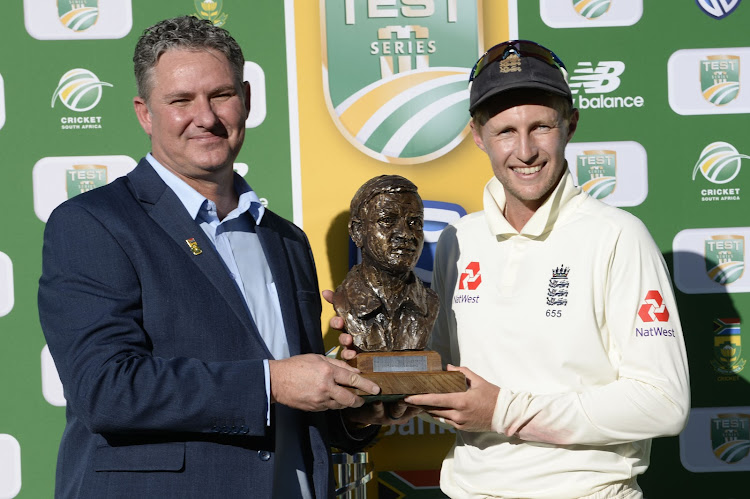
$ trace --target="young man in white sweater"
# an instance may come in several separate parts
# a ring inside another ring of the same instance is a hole
[[[471,74],[470,108],[474,143],[488,155],[494,175],[484,189],[484,211],[468,215],[445,229],[438,242],[432,285],[440,297],[440,312],[430,345],[440,353],[449,370],[464,372],[470,388],[465,393],[413,395],[404,399],[458,429],[456,442],[442,464],[441,489],[452,498],[642,498],[636,479],[648,467],[651,438],[678,434],[684,427],[690,407],[687,362],[682,332],[668,272],[662,256],[645,226],[633,215],[595,200],[573,184],[563,152],[576,129],[580,115],[573,105],[562,62],[548,49],[529,41],[511,41],[493,47],[480,59]]]

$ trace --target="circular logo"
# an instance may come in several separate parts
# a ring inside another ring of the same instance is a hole
[[[693,179],[694,180],[699,170],[706,179],[715,184],[722,184],[730,182],[739,174],[741,166],[741,161],[743,158],[750,159],[750,156],[740,154],[731,144],[724,142],[714,142],[705,147],[701,153],[699,159],[694,168]]]
[[[102,93],[101,86],[113,86],[109,83],[101,82],[95,74],[85,69],[77,68],[67,72],[62,76],[54,93],[52,98],[51,107],[54,107],[57,97],[68,108],[77,112],[84,112],[93,108],[99,103]]]

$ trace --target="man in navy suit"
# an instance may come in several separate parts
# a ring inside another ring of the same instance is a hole
[[[331,497],[333,488],[329,445],[353,451],[369,441],[379,427],[365,424],[385,422],[382,403],[360,409],[364,402],[341,384],[375,394],[380,390],[343,362],[324,357],[320,324],[321,304],[312,254],[303,231],[262,206],[254,192],[232,168],[242,144],[250,105],[250,87],[242,78],[244,58],[237,42],[224,30],[190,16],[163,21],[146,30],[137,43],[134,59],[138,93],[133,105],[141,126],[150,137],[152,150],[128,176],[65,202],[53,212],[46,227],[39,295],[40,322],[62,381],[67,402],[67,421],[58,456],[56,497]]]

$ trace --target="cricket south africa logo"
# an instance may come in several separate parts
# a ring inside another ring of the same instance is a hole
[[[719,188],[705,188],[700,190],[701,201],[739,201],[741,187],[725,185],[734,180],[740,172],[742,159],[750,159],[748,155],[740,154],[734,146],[726,142],[717,141],[706,146],[701,152],[698,160],[694,166],[692,176],[694,182],[699,173],[709,182],[723,186]]]
[[[328,109],[339,131],[360,151],[382,162],[398,164],[418,164],[442,156],[458,145],[468,133],[468,67],[480,54],[481,27],[478,0],[422,0],[418,1],[394,0],[387,2],[379,0],[320,0],[324,92]]]
[[[740,57],[735,55],[710,55],[700,61],[700,76],[701,90],[705,100],[718,106],[724,105],[730,102],[736,98],[739,92],[740,86]]]
[[[61,78],[53,94],[51,102],[51,107],[55,107],[55,103],[58,99],[69,109],[78,112],[85,112],[95,107],[101,99],[103,86],[112,87],[112,84],[100,81],[94,73],[85,69],[77,68],[65,73]]]
[[[578,184],[591,196],[597,199],[602,199],[612,194],[616,186],[616,151],[612,150],[601,150],[597,151],[584,151],[576,157]]]
[[[96,23],[99,15],[98,0],[57,0],[58,14],[61,23],[67,28],[73,31],[78,32],[87,30]]]
[[[222,12],[223,6],[223,0],[194,0],[194,4],[196,11],[196,17],[208,20],[216,26],[222,26],[226,23],[228,16],[227,14]]]
[[[734,235],[716,235],[704,241],[705,245],[705,259],[706,271],[710,279],[719,284],[724,285],[730,284],[738,280],[742,275],[744,271],[744,236]]]
[[[716,457],[722,461],[732,464],[740,461],[747,457],[750,452],[750,415],[746,414],[719,414],[715,417],[711,418],[711,439],[713,452]]]
[[[713,346],[714,354],[714,359],[710,362],[716,373],[720,375],[719,380],[737,380],[735,375],[743,370],[747,361],[741,358],[741,323],[739,318],[714,319],[714,342]]]
[[[609,10],[612,0],[572,0],[573,5],[576,12],[587,19],[594,19],[599,17],[604,14]]]

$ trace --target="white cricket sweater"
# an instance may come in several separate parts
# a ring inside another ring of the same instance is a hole
[[[432,287],[440,294],[441,309],[430,345],[442,355],[443,362],[467,367],[500,388],[490,432],[458,432],[455,445],[443,462],[440,487],[451,497],[574,498],[592,495],[625,497],[611,493],[648,468],[651,438],[679,433],[685,425],[690,406],[687,362],[683,336],[668,272],[661,254],[643,223],[631,214],[593,199],[576,187],[568,171],[552,194],[519,233],[504,219],[505,196],[501,183],[494,177],[484,189],[484,211],[466,216],[444,230],[438,243]]]

